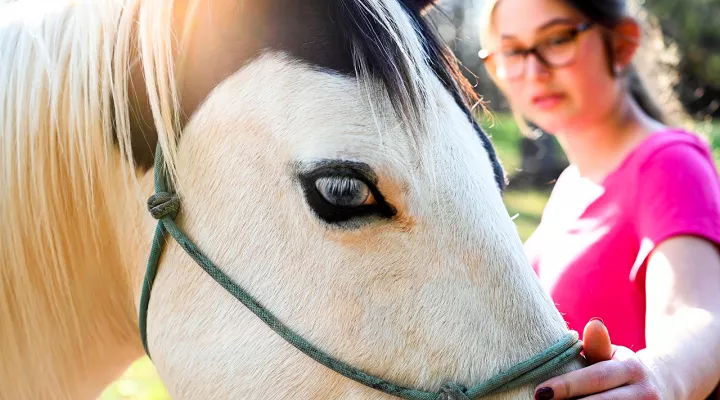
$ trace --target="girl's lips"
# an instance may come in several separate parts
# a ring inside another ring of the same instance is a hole
[[[546,94],[538,95],[532,97],[532,104],[536,107],[542,110],[547,110],[551,109],[555,107],[564,100],[565,96],[561,93],[550,93]]]

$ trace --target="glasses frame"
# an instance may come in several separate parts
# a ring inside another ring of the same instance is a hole
[[[572,57],[568,62],[558,64],[554,64],[547,61],[538,50],[545,43],[538,43],[526,49],[520,50],[518,51],[522,54],[523,60],[521,72],[517,74],[518,75],[507,80],[513,80],[518,79],[525,74],[527,59],[530,54],[533,54],[539,62],[548,68],[560,68],[568,66],[572,64],[577,60],[576,56]],[[575,41],[583,33],[591,29],[596,22],[590,21],[588,22],[578,23],[572,26],[575,31],[571,40]],[[487,66],[488,62],[498,53],[497,51],[491,52],[484,49],[478,52],[478,55],[482,62]],[[493,68],[493,74],[495,74],[495,68]]]

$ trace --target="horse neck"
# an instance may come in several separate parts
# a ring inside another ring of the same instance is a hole
[[[32,199],[29,206],[32,212],[42,216],[42,225],[24,218],[33,216],[29,213],[15,217],[2,236],[20,243],[20,248],[11,248],[5,239],[2,244],[0,261],[3,265],[0,308],[4,323],[0,326],[0,351],[3,355],[0,365],[0,386],[9,398],[94,398],[134,360],[142,355],[137,329],[133,285],[139,279],[128,266],[135,265],[126,254],[138,254],[132,248],[133,242],[121,242],[131,237],[120,229],[127,229],[128,222],[114,223],[128,216],[115,215],[116,210],[100,206],[83,210],[85,205],[67,191],[43,194],[51,198],[43,200]],[[115,203],[122,195],[113,200],[105,199],[99,190],[97,204],[107,205]]]
[[[38,27],[20,22],[0,26],[0,48],[14,48],[14,52],[0,53],[0,170],[0,218],[3,222],[0,234],[0,352],[0,397],[9,399],[32,398],[76,399],[93,398],[134,359],[143,354],[137,331],[133,283],[140,280],[128,266],[136,264],[127,254],[136,254],[129,229],[136,221],[128,206],[136,196],[124,186],[127,169],[121,167],[108,133],[108,116],[103,107],[107,99],[108,75],[97,71],[109,71],[108,40],[88,32],[103,31],[90,29],[83,36],[64,25],[76,27],[89,23],[104,24],[109,22],[87,19],[88,14],[68,12],[55,19],[49,18]]]

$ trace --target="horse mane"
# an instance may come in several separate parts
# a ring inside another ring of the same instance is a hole
[[[82,285],[108,279],[102,275],[115,274],[116,285],[132,285],[125,268],[109,268],[104,260],[124,257],[114,238],[108,236],[109,209],[114,202],[111,182],[122,178],[126,187],[140,195],[133,160],[129,82],[129,71],[139,62],[157,137],[164,154],[169,178],[174,181],[177,149],[181,129],[180,98],[176,83],[176,50],[192,32],[192,13],[200,0],[188,0],[183,32],[172,32],[174,0],[57,0],[39,7],[21,0],[0,4],[0,191],[0,219],[4,225],[0,240],[0,350],[5,360],[0,368],[32,365],[34,369],[40,368],[57,393],[67,392],[66,384],[54,375],[50,366],[63,365],[63,360],[78,359],[66,349],[84,349],[83,338],[95,334],[89,330],[93,297],[112,288],[89,289]],[[369,97],[377,93],[371,84],[379,78],[401,119],[412,132],[424,132],[436,106],[427,84],[435,73],[472,120],[471,109],[478,99],[457,68],[457,62],[441,45],[417,11],[405,9],[402,3],[380,0],[341,0],[343,19],[352,43],[359,84],[367,89]],[[34,371],[0,370],[0,388],[10,376],[31,376]],[[116,316],[118,326],[135,326],[135,313]],[[134,304],[110,304],[109,308],[134,311]],[[72,347],[56,346],[57,337],[72,341]],[[118,327],[116,336],[138,334]],[[485,136],[481,135],[496,166],[495,156]],[[396,18],[402,10],[409,12],[410,19]],[[90,366],[85,353],[79,356]],[[431,73],[421,65],[431,65]]]
[[[130,162],[118,162],[118,149],[126,161],[131,159],[123,117],[127,112],[127,70],[131,53],[130,32],[137,16],[145,28],[140,48],[164,61],[163,40],[154,41],[162,31],[160,2],[78,1],[58,1],[40,6],[20,1],[0,5],[0,179],[0,220],[4,221],[0,238],[0,319],[0,351],[4,359],[0,367],[0,388],[18,387],[11,379],[24,379],[42,373],[46,381],[37,386],[50,387],[58,394],[71,392],[65,375],[80,377],[87,373],[99,350],[88,347],[85,339],[101,333],[110,335],[108,343],[128,343],[128,326],[135,326],[134,304],[119,304],[119,299],[98,300],[110,287],[98,287],[109,281],[125,290],[131,285],[126,269],[107,262],[123,256],[112,234],[109,209],[115,201],[109,188],[123,175],[131,187],[135,177]],[[82,365],[78,371],[63,371],[63,379],[54,369],[78,360]],[[152,102],[161,117],[167,115],[169,106],[154,98]],[[21,389],[26,398],[34,398],[36,389],[31,383]],[[104,321],[95,321],[98,307],[112,314]],[[149,28],[153,22],[160,26],[156,32]],[[160,119],[157,124],[161,129],[166,121]],[[163,85],[150,81],[162,91]]]

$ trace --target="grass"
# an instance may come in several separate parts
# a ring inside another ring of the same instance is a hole
[[[717,168],[720,170],[720,121],[706,121],[704,122],[698,122],[693,128],[707,138],[714,151],[714,156]]]
[[[514,217],[514,221],[517,227],[520,238],[524,241],[528,239],[539,223],[543,210],[548,199],[548,193],[532,191],[507,191],[504,195],[504,200],[510,216]]]
[[[98,400],[170,400],[170,396],[157,374],[155,368],[149,358],[143,357],[131,365],[120,378],[107,387]]]
[[[159,379],[151,361],[146,356],[137,361],[116,381],[104,391],[99,400],[169,400],[170,396]],[[518,229],[519,235],[523,241],[529,237],[539,222],[548,197],[548,193],[528,191],[507,191],[504,196],[505,203],[511,216],[515,216],[514,221]],[[491,136],[498,155],[508,173],[512,174],[520,168],[520,152],[518,144],[521,134],[519,130],[511,117],[506,115],[496,115],[493,123],[484,120],[483,126]],[[720,122],[713,123],[700,123],[694,129],[705,135],[713,146],[716,163],[720,169]]]

